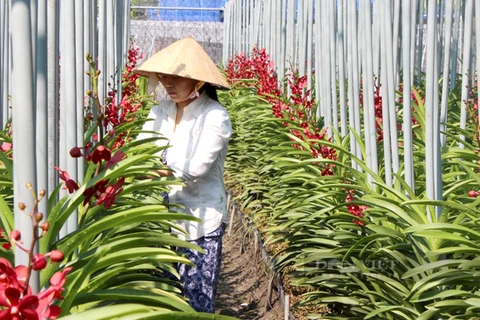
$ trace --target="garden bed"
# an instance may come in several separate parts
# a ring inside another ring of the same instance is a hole
[[[276,320],[285,318],[285,304],[288,294],[289,308],[301,299],[296,293],[298,288],[291,286],[288,280],[273,274],[270,252],[264,245],[260,233],[239,210],[236,203],[232,204],[230,213],[231,225],[223,239],[223,246],[222,263],[217,294],[216,308],[217,313],[236,317],[240,319],[269,319]],[[308,312],[319,313],[319,308],[299,307],[287,312],[290,320],[298,320],[307,319]]]

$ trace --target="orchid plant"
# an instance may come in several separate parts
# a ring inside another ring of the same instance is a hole
[[[11,266],[14,256],[9,247],[14,244],[26,252],[31,252],[30,244],[25,246],[19,233],[13,230],[12,151],[10,127],[6,127],[0,134],[1,145],[0,160],[0,227],[3,231],[0,235],[0,284],[7,294],[0,295],[5,319],[24,319],[55,318],[74,319],[127,317],[131,319],[144,319],[150,317],[157,319],[187,318],[212,319],[212,315],[196,313],[183,298],[179,284],[164,275],[168,274],[179,277],[173,263],[192,264],[189,260],[177,254],[172,248],[179,247],[199,248],[169,233],[175,220],[197,220],[193,217],[172,211],[160,195],[168,190],[168,186],[183,183],[175,178],[136,179],[139,175],[152,174],[164,167],[159,156],[163,148],[151,143],[162,138],[135,139],[141,128],[154,101],[146,95],[146,81],[132,72],[141,56],[138,49],[133,45],[129,49],[128,61],[122,76],[122,88],[111,87],[105,98],[98,95],[98,79],[102,73],[96,69],[93,56],[87,56],[92,87],[86,92],[85,137],[83,145],[74,146],[69,152],[71,157],[85,159],[85,176],[75,180],[65,168],[55,167],[59,174],[60,184],[48,197],[48,215],[42,217],[35,211],[28,212],[36,229],[43,230],[35,241],[41,254],[31,256],[30,266]],[[38,293],[31,292],[26,286],[28,270],[40,271],[40,286],[46,289]],[[62,228],[74,212],[78,212],[78,227],[76,231],[60,236]],[[61,188],[67,191],[58,199]],[[41,191],[38,201],[47,196]],[[223,316],[213,316],[214,319],[229,319]],[[63,261],[61,265],[47,262]],[[121,89],[122,99],[116,99]]]
[[[0,258],[0,318],[8,320],[24,319],[28,320],[47,319],[55,319],[60,315],[61,311],[60,307],[54,304],[55,300],[63,300],[62,295],[67,275],[72,271],[72,267],[66,267],[62,270],[55,273],[51,278],[49,287],[37,293],[33,293],[29,284],[31,275],[33,271],[40,271],[46,268],[48,260],[52,263],[61,263],[64,259],[64,254],[58,250],[52,250],[44,254],[40,253],[33,254],[34,250],[38,243],[39,239],[45,235],[49,230],[49,222],[42,222],[44,218],[42,213],[38,212],[38,204],[45,196],[45,192],[43,189],[37,196],[31,184],[26,184],[34,199],[33,207],[29,212],[27,206],[21,202],[17,205],[22,212],[30,217],[32,224],[32,241],[28,244],[24,244],[21,238],[21,233],[17,230],[13,230],[10,235],[10,243],[14,245],[29,256],[27,265],[19,265],[14,268],[6,258]]]

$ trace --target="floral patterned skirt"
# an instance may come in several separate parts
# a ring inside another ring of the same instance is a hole
[[[180,276],[180,281],[183,285],[183,293],[185,297],[189,299],[189,303],[197,312],[214,313],[214,307],[216,291],[216,286],[220,269],[222,250],[222,237],[226,228],[223,225],[214,231],[196,240],[190,240],[190,242],[199,246],[204,250],[204,255],[195,250],[184,248],[178,248],[178,252],[183,254],[194,263],[196,267],[188,266],[190,265],[180,264],[178,269]]]

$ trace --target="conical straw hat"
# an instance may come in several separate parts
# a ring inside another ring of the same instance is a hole
[[[149,78],[149,88],[154,88],[158,83],[158,79],[157,74],[160,73],[184,77],[206,82],[223,89],[231,89],[223,75],[201,46],[191,36],[177,41],[160,51],[147,60],[134,70],[135,73]]]

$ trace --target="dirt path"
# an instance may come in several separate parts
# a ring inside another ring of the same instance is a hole
[[[270,308],[267,308],[269,280],[268,270],[261,258],[260,251],[254,249],[253,235],[249,232],[244,237],[245,227],[240,225],[236,218],[233,226],[231,236],[226,233],[223,237],[223,253],[221,271],[217,290],[216,307],[216,313],[235,317],[239,319],[258,320],[284,320],[283,310],[280,304],[277,291],[273,290],[271,300],[273,304]],[[244,238],[244,248],[243,253],[241,252],[242,244],[242,238]]]

